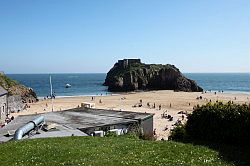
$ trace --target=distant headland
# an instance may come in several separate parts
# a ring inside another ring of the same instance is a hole
[[[176,91],[195,92],[200,92],[204,90],[199,86],[198,86],[196,82],[187,78],[173,65],[168,64],[164,65],[160,64],[146,64],[142,63],[140,59],[124,59],[118,61],[114,66],[107,74],[104,84],[106,86],[108,86],[108,90],[112,92],[137,91],[135,90],[172,90]]]
[[[20,96],[23,103],[28,103],[33,101],[34,102],[38,101],[37,96],[35,92],[32,88],[26,87],[26,86],[21,84],[17,81],[10,78],[5,75],[4,72],[0,72],[0,86],[4,88],[4,89],[8,91],[9,96]]]

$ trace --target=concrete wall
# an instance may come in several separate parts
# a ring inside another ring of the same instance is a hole
[[[95,127],[87,129],[80,129],[80,130],[89,135],[93,134],[94,131],[106,131],[104,132],[114,129],[121,129],[125,132],[123,133],[127,133],[128,129],[128,125],[122,124],[118,124],[116,125],[112,125],[99,127]]]
[[[0,96],[0,122],[4,122],[7,114],[7,93],[6,95]]]
[[[151,117],[141,122],[141,126],[143,130],[143,134],[149,136],[153,136],[153,129],[154,131],[153,124],[153,117]]]

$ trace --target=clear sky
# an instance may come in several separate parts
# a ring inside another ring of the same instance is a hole
[[[152,0],[40,0],[0,0],[0,71],[11,73],[106,73],[118,59],[131,58],[141,58],[143,62],[149,63],[174,64],[183,72],[250,72],[250,0]]]

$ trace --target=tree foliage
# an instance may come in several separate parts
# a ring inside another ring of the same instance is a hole
[[[193,113],[188,116],[188,120],[185,129],[188,136],[192,138],[197,139],[209,141],[213,141],[225,143],[236,144],[249,144],[250,136],[250,105],[244,104],[241,105],[237,104],[233,104],[233,102],[229,102],[225,104],[221,102],[214,103],[209,103],[205,105],[201,106],[197,105],[194,109]]]

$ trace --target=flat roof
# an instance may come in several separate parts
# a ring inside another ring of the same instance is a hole
[[[123,111],[118,111],[101,109],[81,108],[71,109],[62,111],[28,115],[23,115],[19,116],[7,125],[0,129],[0,141],[5,141],[6,138],[1,138],[10,131],[12,132],[26,124],[30,121],[41,115],[45,116],[45,123],[53,123],[59,125],[63,127],[63,131],[68,134],[74,130],[74,132],[80,134],[75,130],[81,129],[92,128],[97,127],[114,125],[123,124],[130,124],[145,120],[149,118],[153,117],[154,114],[146,113],[142,113]],[[52,135],[56,136],[56,133],[52,134],[46,134],[50,136]],[[37,137],[43,137],[42,135]],[[72,131],[65,131],[70,130]]]

